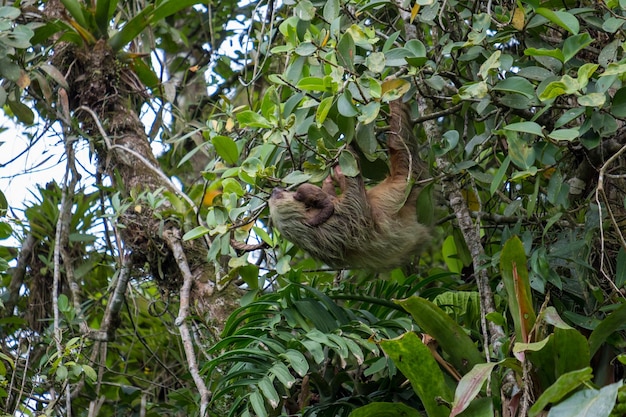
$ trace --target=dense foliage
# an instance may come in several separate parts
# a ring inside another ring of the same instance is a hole
[[[0,101],[6,115],[24,126],[26,135],[61,138],[67,175],[40,188],[25,208],[10,207],[1,193],[0,238],[20,242],[0,247],[0,408],[7,415],[158,415],[449,416],[624,415],[623,364],[626,269],[626,126],[626,1],[362,1],[354,0],[259,2],[53,0],[0,6]],[[418,218],[431,226],[434,238],[428,250],[407,267],[381,273],[331,269],[306,255],[272,228],[266,202],[273,187],[321,182],[337,164],[346,175],[362,174],[369,185],[382,180],[389,169],[385,140],[391,100],[403,100],[410,109],[421,157],[430,168],[418,201]],[[89,148],[89,159],[76,161],[78,144]]]

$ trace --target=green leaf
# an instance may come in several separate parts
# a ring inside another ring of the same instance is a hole
[[[490,195],[494,195],[497,190],[503,182],[511,160],[508,154],[502,162],[502,164],[494,176],[490,186]]]
[[[533,305],[527,266],[527,261],[523,245],[521,241],[517,236],[513,236],[505,244],[502,250],[500,261],[500,268],[504,285],[506,290],[510,313],[513,318],[516,334],[516,340],[520,342],[528,342],[530,332],[535,323],[536,317]]]
[[[164,0],[155,8],[154,4],[149,4],[132,18],[122,29],[109,39],[108,44],[115,51],[119,51],[134,39],[147,27],[181,10],[199,3],[199,0]]]
[[[562,95],[573,94],[579,90],[579,84],[577,80],[565,74],[559,81],[554,81],[549,83],[545,88],[539,95],[539,99],[543,101],[549,100],[557,97]]]
[[[339,16],[340,10],[340,0],[330,0],[325,2],[323,10],[323,14],[324,18],[327,22],[332,22]]]
[[[443,374],[433,357],[428,347],[424,345],[415,333],[409,332],[398,338],[391,340],[384,340],[379,343],[384,351],[394,362],[397,367],[409,380],[414,390],[418,395],[429,417],[447,417],[450,409],[436,400],[439,396],[448,401],[453,398],[449,386],[445,383]]]
[[[347,89],[344,93],[339,95],[337,104],[338,112],[343,116],[347,118],[353,117],[358,115],[358,111],[352,102],[352,99],[349,91]]]
[[[350,71],[354,71],[354,61],[355,57],[356,49],[354,41],[352,37],[349,33],[344,33],[341,37],[337,45],[337,60],[339,64]]]
[[[615,404],[619,389],[623,384],[623,380],[604,387],[600,390],[592,389],[586,389],[575,393],[562,402],[552,407],[548,415],[550,417],[609,417]]]
[[[626,87],[621,87],[615,94],[611,106],[611,114],[617,117],[622,118],[626,117]]]
[[[578,35],[580,26],[576,17],[570,13],[563,11],[555,11],[545,8],[537,8],[536,11],[539,14],[543,16],[551,22],[559,26],[568,31],[574,35]]]
[[[287,361],[291,367],[300,377],[304,377],[309,371],[309,366],[307,361],[304,355],[300,352],[293,349],[289,349],[283,354],[278,355]]]
[[[250,400],[250,404],[251,404],[256,416],[261,417],[267,417],[268,415],[263,398],[263,395],[259,391],[255,390],[249,395]]]
[[[7,103],[9,107],[15,116],[23,123],[27,125],[32,125],[34,122],[35,115],[29,107],[24,104],[20,102],[9,100]]]
[[[311,42],[302,42],[302,43],[298,45],[295,49],[295,51],[298,55],[303,56],[309,56],[313,54],[317,51],[317,46]]]
[[[60,311],[65,313],[70,311],[70,306],[68,297],[64,294],[60,294],[58,297],[57,306],[58,304],[59,311]]]
[[[89,27],[86,19],[80,2],[76,0],[61,0],[61,2],[72,17],[79,25],[86,29]]]
[[[316,9],[313,5],[310,0],[301,0],[296,4],[295,10],[296,16],[300,19],[304,21],[311,21],[315,17],[315,13]]]
[[[566,373],[560,376],[557,381],[545,390],[530,409],[529,412],[529,417],[536,417],[547,405],[551,403],[555,404],[567,395],[578,388],[581,385],[591,381],[592,377],[592,369],[589,367]]]
[[[376,120],[380,110],[380,103],[376,101],[372,101],[365,105],[360,107],[359,109],[361,113],[358,117],[359,122],[364,124],[368,124]]]
[[[524,49],[524,55],[533,56],[548,56],[557,59],[562,62],[565,60],[563,53],[560,49],[547,49],[529,48]]]
[[[493,90],[502,91],[521,94],[525,96],[530,99],[535,98],[535,86],[526,79],[518,76],[514,76],[512,77],[508,77],[501,81],[493,87]]]
[[[555,129],[554,131],[550,132],[547,136],[552,139],[559,141],[570,141],[574,140],[579,137],[579,129]]]
[[[101,33],[103,37],[107,37],[109,25],[113,15],[117,6],[118,0],[97,0],[96,4],[96,8],[94,16],[96,24]]]
[[[319,126],[323,124],[333,104],[334,97],[330,96],[332,97],[327,97],[322,100],[316,110],[316,117],[315,115],[316,122]]]
[[[349,177],[354,177],[360,174],[359,168],[358,167],[358,163],[353,153],[347,150],[343,150],[339,156],[339,165],[341,169],[343,174]]]
[[[587,32],[569,37],[565,40],[562,49],[564,58],[564,62],[566,62],[573,58],[577,53],[589,45],[594,41]]]
[[[275,409],[280,403],[280,398],[269,377],[264,377],[258,382],[258,386],[261,391],[271,407]]]
[[[401,403],[374,402],[353,410],[348,417],[420,417],[422,416],[417,409],[413,408]]]
[[[626,304],[622,304],[604,319],[600,323],[592,332],[588,340],[591,357],[593,356],[604,342],[616,331],[621,328],[626,321]]]
[[[518,132],[527,133],[543,137],[543,130],[541,126],[535,122],[518,122],[516,123],[512,123],[505,126],[504,129],[506,130]]]
[[[257,113],[250,110],[245,110],[237,114],[237,119],[241,127],[271,128],[272,124],[266,119],[261,115]]]
[[[195,239],[205,235],[209,233],[210,231],[211,230],[204,226],[198,226],[193,229],[185,233],[182,240],[186,241]]]
[[[599,93],[595,92],[597,93],[592,93],[581,96],[577,98],[578,104],[582,106],[597,108],[602,108],[606,101],[606,95],[603,93]]]
[[[239,151],[237,145],[233,139],[226,136],[221,136],[219,135],[212,138],[211,141],[217,153],[227,164],[234,165],[236,164],[239,158]]]
[[[462,373],[468,373],[476,364],[484,362],[484,358],[466,332],[448,315],[440,308],[433,303],[425,299],[416,296],[403,300],[395,301],[410,313],[420,328],[437,340],[442,350],[447,353],[453,365]]]
[[[303,90],[318,91],[322,92],[326,91],[326,84],[323,78],[317,77],[304,77],[297,83],[297,87]]]

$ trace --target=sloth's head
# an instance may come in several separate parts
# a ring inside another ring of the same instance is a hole
[[[283,227],[297,223],[311,227],[315,227],[319,226],[328,220],[332,215],[334,211],[333,198],[323,191],[321,188],[311,184],[303,184],[298,187],[297,192],[290,192],[280,188],[276,188],[273,190],[269,200],[270,216],[279,230]]]
[[[295,192],[291,192],[281,188],[274,188],[269,199],[270,216],[275,222],[278,219],[293,219],[297,218],[304,220],[306,212],[306,207],[304,203],[295,199]]]

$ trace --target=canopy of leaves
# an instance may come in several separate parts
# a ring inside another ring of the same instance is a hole
[[[384,409],[403,415],[487,415],[505,409],[521,415],[592,415],[619,415],[626,402],[621,382],[626,262],[626,126],[626,3],[622,1],[356,1],[219,2],[219,7],[191,1],[65,0],[0,7],[0,102],[8,118],[29,127],[31,136],[58,135],[65,145],[67,177],[40,188],[23,212],[0,197],[0,238],[8,242],[0,248],[0,406],[7,414],[94,415],[253,415],[378,416]],[[391,100],[406,101],[414,121],[414,134],[432,179],[424,182],[417,208],[419,218],[432,223],[433,241],[428,251],[406,267],[378,274],[358,270],[334,271],[307,255],[272,228],[266,202],[273,187],[292,187],[304,182],[320,184],[337,164],[346,175],[362,175],[368,186],[382,180],[389,171],[385,135]],[[78,184],[73,147],[85,142],[94,156],[81,161],[87,173]],[[241,307],[220,316],[221,308],[235,303]]]

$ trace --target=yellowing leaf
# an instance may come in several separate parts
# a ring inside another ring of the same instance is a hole
[[[410,19],[410,23],[414,23],[413,22],[419,11],[420,7],[420,5],[416,3],[412,8],[411,13]]]
[[[523,8],[518,7],[514,12],[511,23],[514,28],[521,31],[524,27],[525,23],[525,13]]]

